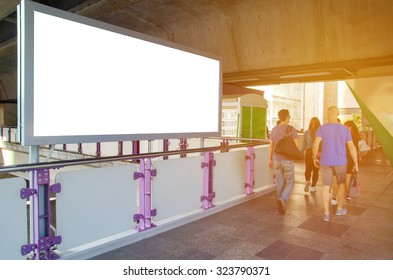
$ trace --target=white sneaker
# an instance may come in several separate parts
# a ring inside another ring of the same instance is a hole
[[[311,185],[310,181],[306,181],[304,189],[304,192],[308,192],[309,190],[309,186]]]
[[[331,201],[331,205],[336,206],[334,205],[338,205],[338,200],[337,199],[333,199],[332,197]]]
[[[310,187],[310,192],[316,192],[317,189],[315,185],[314,187]]]

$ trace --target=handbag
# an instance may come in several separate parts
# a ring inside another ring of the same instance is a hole
[[[358,143],[359,152],[361,156],[365,156],[371,149],[370,148],[365,141],[365,140],[361,139]]]
[[[357,176],[356,172],[355,172],[351,174],[349,182],[348,191],[348,196],[352,198],[355,198],[359,196],[360,192],[360,183]]]
[[[277,143],[274,152],[277,154],[282,155],[286,157],[291,160],[303,160],[304,156],[304,153],[298,149],[291,136],[291,126],[288,126],[283,137]]]

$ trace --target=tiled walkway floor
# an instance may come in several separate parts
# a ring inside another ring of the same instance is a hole
[[[332,216],[329,223],[323,222],[322,217],[321,186],[317,186],[317,194],[303,193],[303,176],[304,168],[302,163],[296,165],[296,184],[289,201],[286,214],[281,216],[278,211],[274,193],[272,192],[218,213],[110,252],[98,256],[92,259],[116,260],[125,259],[133,260],[138,259],[154,259],[158,260],[189,259],[199,260],[214,259],[267,259],[271,260],[282,259],[292,260],[327,259],[339,260],[350,259],[357,260],[362,259],[393,260],[393,168],[388,164],[381,164],[370,159],[363,161],[360,169],[359,176],[361,183],[361,196],[346,203],[348,214],[343,216]],[[331,214],[335,212],[335,206],[332,206]]]

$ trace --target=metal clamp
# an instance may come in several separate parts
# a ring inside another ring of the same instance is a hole
[[[145,218],[143,214],[137,213],[139,214],[134,214],[133,219],[134,222],[138,222],[140,220]],[[157,209],[153,209],[150,211],[150,215],[152,216],[156,216],[157,214]]]
[[[134,180],[141,178],[144,178],[144,173],[138,172],[134,172],[133,179],[134,177]]]
[[[31,253],[35,251],[34,250],[38,247],[37,246],[36,244],[26,244],[21,247],[21,253],[23,256]]]
[[[216,196],[216,193],[214,192],[212,193],[211,193],[207,196],[201,196],[201,197],[200,201],[203,202],[203,201],[207,201],[211,202]]]
[[[37,170],[37,183],[38,185],[42,185],[49,184],[50,179],[50,174],[49,169],[40,169],[42,170]]]
[[[51,247],[55,245],[59,245],[61,243],[62,239],[62,237],[60,236],[55,236],[53,237],[47,236],[39,239],[39,250],[43,250],[50,249]]]
[[[35,244],[26,244],[21,247],[21,253],[22,255],[26,255],[32,253],[37,249],[40,251],[44,250],[48,250],[52,248],[54,245],[58,245],[61,244],[62,240],[62,236],[58,235],[59,236],[52,236],[54,237],[49,236],[40,238],[39,241],[39,245]],[[56,254],[51,254],[55,257]]]
[[[50,192],[53,193],[60,193],[61,191],[61,184],[59,183],[57,183],[51,186],[50,187]]]
[[[37,190],[35,189],[27,188],[23,188],[22,190],[21,188],[20,195],[21,199],[26,199],[33,195],[37,193]]]
[[[57,245],[61,244],[62,240],[62,236],[60,235],[56,236],[53,236],[51,241],[52,243],[52,245]]]
[[[256,158],[255,154],[253,154],[250,156],[251,155],[246,155],[245,158],[246,160],[255,159]]]
[[[201,164],[201,168],[209,167],[212,166],[216,166],[216,160],[212,160],[208,162],[202,162]]]
[[[150,169],[150,175],[154,177],[157,176],[157,170],[156,169],[152,169],[151,171]]]
[[[137,222],[145,217],[144,216],[143,214],[134,214],[133,219],[134,222]]]

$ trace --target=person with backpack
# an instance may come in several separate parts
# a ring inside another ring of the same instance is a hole
[[[299,148],[298,134],[295,128],[289,125],[289,122],[291,117],[287,109],[283,109],[278,112],[280,123],[272,129],[270,137],[269,158],[269,167],[274,168],[274,172],[276,185],[276,197],[277,201],[278,209],[281,214],[285,214],[286,210],[286,205],[295,183],[295,179],[294,160],[290,159],[283,155],[278,154],[274,152],[276,146],[279,140],[282,139],[287,132],[287,127],[291,137],[294,141],[295,145]]]

